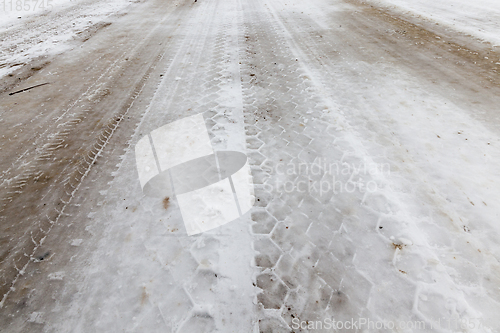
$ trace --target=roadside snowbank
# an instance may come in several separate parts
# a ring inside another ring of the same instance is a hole
[[[35,14],[42,14],[54,10],[58,10],[64,7],[68,7],[73,5],[78,2],[74,0],[26,0],[22,1],[10,0],[2,0],[0,3],[0,29],[10,25],[11,25],[17,21],[25,20]]]
[[[495,0],[477,0],[473,1],[463,0],[369,0],[371,2],[390,7],[398,11],[409,12],[462,32],[492,43],[497,46],[500,46],[500,2]]]
[[[72,48],[70,41],[77,39],[83,40],[87,39],[116,13],[123,9],[131,3],[129,0],[113,0],[107,1],[93,0],[22,0],[23,8],[15,0],[0,0],[0,78],[29,63],[36,58],[59,54]]]

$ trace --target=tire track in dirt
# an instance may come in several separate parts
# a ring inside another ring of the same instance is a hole
[[[21,167],[21,173],[13,177],[16,181],[1,192],[6,193],[2,210],[2,286],[2,305],[11,291],[11,287],[24,272],[29,262],[43,259],[37,259],[35,254],[54,225],[63,217],[68,217],[65,211],[82,182],[103,151],[138,96],[156,65],[162,58],[161,47],[157,46],[153,48],[159,55],[155,57],[147,53],[145,65],[135,59],[144,58],[144,49],[151,49],[151,45],[158,45],[154,40],[161,26],[171,16],[165,15],[160,22],[155,22],[147,37],[142,39],[131,49],[120,54],[90,87],[74,102],[65,108],[49,128],[39,136],[50,139],[38,150],[24,155],[18,163]],[[128,62],[127,56],[135,62],[134,71],[143,72],[140,77],[132,79],[133,85],[126,88],[124,100],[114,101],[107,97],[113,93],[113,86],[121,86],[116,80],[123,76],[124,70],[131,71],[123,65]],[[95,121],[93,114],[99,113],[99,108],[109,109],[108,115]],[[83,135],[87,136],[80,141],[74,141]],[[84,109],[80,111],[70,113],[72,109]],[[42,206],[43,201],[49,203]]]

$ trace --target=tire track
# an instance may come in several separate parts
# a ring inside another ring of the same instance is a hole
[[[89,96],[95,96],[103,86],[110,86],[115,79],[122,75],[125,58],[142,57],[141,53],[151,41],[162,25],[171,16],[165,15],[150,31],[147,36],[128,51],[120,54],[117,58],[84,93],[84,94],[63,111],[52,125],[52,130],[47,129],[44,136],[52,139],[36,152],[35,159],[28,154],[22,155],[26,161],[19,164],[27,166],[12,185],[13,190],[6,190],[7,196],[2,212],[3,221],[2,226],[3,230],[2,245],[3,251],[1,263],[2,269],[2,300],[0,305],[3,305],[19,277],[24,274],[29,262],[38,261],[36,253],[55,224],[59,223],[62,217],[71,217],[64,213],[83,181],[134,103],[157,64],[163,57],[161,52],[156,58],[151,56],[146,68],[138,69],[144,72],[140,78],[135,79],[134,87],[127,92],[126,99],[119,101],[118,111],[113,112],[97,122],[92,121],[91,115],[95,113],[95,104],[105,107],[103,103],[109,103],[109,98],[91,98],[93,105],[88,104]],[[50,202],[49,206],[43,206],[42,213],[24,209],[19,214],[19,206],[24,204],[30,200],[33,207],[39,207],[39,201]],[[69,164],[61,165],[58,176],[52,177],[55,161],[61,161],[70,152],[74,153]],[[81,142],[82,146],[74,146],[75,140],[80,134],[76,131],[89,130],[87,139]],[[74,108],[83,109],[83,111],[68,113]],[[67,114],[70,118],[62,121]],[[14,233],[19,235],[12,239]],[[69,149],[68,144],[74,143]],[[87,127],[93,123],[94,127]]]

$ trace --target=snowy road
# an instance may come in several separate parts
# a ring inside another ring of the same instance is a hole
[[[89,1],[31,18],[27,24],[13,24],[0,32],[2,52],[0,99],[0,331],[13,332],[496,332],[500,327],[500,229],[498,225],[500,194],[500,89],[499,48],[431,23],[409,19],[364,3],[336,0],[228,0],[170,1],[151,0],[131,3]],[[197,114],[203,114],[214,150],[247,151],[255,185],[256,205],[243,218],[202,234],[187,237],[176,198],[154,198],[144,195],[138,177],[134,147],[141,138],[161,126]],[[344,327],[333,330],[323,326],[332,318]],[[37,42],[56,38],[54,31],[64,36],[55,45]],[[8,95],[43,83],[49,84]]]

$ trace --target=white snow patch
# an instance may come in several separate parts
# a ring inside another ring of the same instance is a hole
[[[82,239],[73,239],[70,245],[72,246],[76,246],[76,247],[81,245],[83,241]]]
[[[82,0],[52,0],[24,1],[22,8],[18,7],[15,0],[6,0],[0,3],[0,43],[2,50],[0,54],[0,78],[11,73],[20,67],[39,57],[51,56],[63,53],[71,48],[71,41],[81,33],[86,33],[89,28],[97,25],[130,4],[129,0],[94,1],[90,2]],[[40,7],[43,1],[44,7]]]
[[[64,278],[65,274],[65,272],[64,271],[60,271],[58,272],[52,273],[48,275],[49,280],[62,280]]]
[[[42,316],[43,318],[44,313],[42,312],[33,312],[28,320],[28,322],[36,323],[41,324],[44,322]]]
[[[427,19],[454,29],[500,46],[500,1],[494,0],[477,0],[473,1],[461,0],[370,0],[372,2],[392,7],[398,11],[409,12]]]

